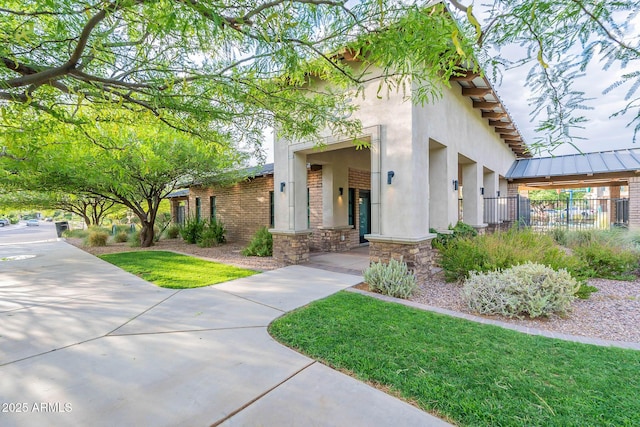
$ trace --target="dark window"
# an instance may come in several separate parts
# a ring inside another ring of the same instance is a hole
[[[274,204],[274,191],[270,191],[269,194],[269,209],[270,215],[269,224],[271,228],[275,227],[274,214],[274,209],[275,211]]]
[[[195,215],[196,213],[196,219],[199,220],[201,219],[201,199],[200,197],[196,197],[195,200],[196,210]]]
[[[210,196],[210,219],[211,221],[215,221],[216,219],[216,196]]]
[[[354,225],[355,209],[355,189],[353,188],[349,188],[348,191],[348,225]]]

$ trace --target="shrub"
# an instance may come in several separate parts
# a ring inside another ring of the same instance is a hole
[[[451,242],[457,239],[473,238],[478,235],[477,230],[471,226],[459,221],[452,228],[451,224],[448,228],[452,233],[439,233],[434,229],[430,229],[431,234],[436,232],[437,236],[432,242],[432,247],[439,248],[447,245]]]
[[[470,271],[488,271],[489,257],[487,251],[479,245],[475,239],[464,238],[466,239],[452,239],[445,245],[439,248],[440,253],[439,262],[444,271],[445,280],[449,282],[461,282],[468,276]]]
[[[579,287],[575,279],[565,270],[556,271],[543,265],[531,263],[526,263],[505,270],[501,272],[496,271],[485,273],[473,272],[463,287],[463,296],[470,309],[482,314],[497,314],[509,317],[520,317],[526,314],[532,318],[549,315],[553,313],[563,314],[568,311]]]
[[[84,239],[88,237],[89,233],[89,231],[82,229],[76,229],[74,230],[68,229],[64,231],[63,230],[62,236],[66,238],[82,238]]]
[[[140,231],[141,230],[137,229],[135,231],[129,234],[128,238],[129,246],[132,247],[139,247],[141,246],[140,235]]]
[[[192,244],[197,243],[201,236],[204,229],[205,225],[204,221],[194,217],[189,217],[185,222],[180,229],[180,234],[185,242]]]
[[[199,235],[196,242],[199,247],[211,247],[225,242],[226,240],[225,236],[226,230],[222,222],[213,220],[208,223],[203,222],[202,230]]]
[[[106,246],[109,234],[103,231],[90,231],[86,239],[85,244],[92,247]]]
[[[117,243],[123,243],[128,241],[129,237],[129,233],[125,231],[120,231],[116,233],[114,237],[114,241]]]
[[[591,293],[599,291],[596,287],[584,284],[581,284],[575,294],[576,297],[582,299],[589,299]]]
[[[631,280],[635,279],[633,273],[638,267],[638,253],[634,251],[598,241],[593,241],[574,248],[573,252],[592,268],[596,277],[611,279],[626,280]]]
[[[412,295],[417,286],[415,276],[409,271],[406,263],[392,259],[386,264],[381,262],[377,263],[372,263],[364,272],[364,278],[371,290],[377,292],[394,297],[403,298],[407,298]]]
[[[259,229],[254,235],[251,241],[247,247],[242,250],[242,255],[247,256],[257,256],[261,257],[272,256],[273,252],[273,239],[266,226]]]
[[[180,226],[176,224],[174,224],[170,226],[165,230],[165,234],[166,238],[171,239],[176,239],[180,234]]]

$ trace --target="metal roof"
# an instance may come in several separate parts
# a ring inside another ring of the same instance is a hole
[[[187,188],[183,189],[179,189],[172,192],[165,197],[167,198],[174,198],[187,197],[189,194],[189,189]]]
[[[549,157],[517,159],[505,176],[509,180],[558,177],[580,175],[590,176],[598,174],[617,172],[631,172],[640,171],[640,149],[624,149],[612,151],[577,154]]]

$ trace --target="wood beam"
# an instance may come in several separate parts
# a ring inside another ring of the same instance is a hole
[[[496,119],[508,116],[506,112],[489,112],[483,111],[482,113],[482,117],[485,118],[489,118]]]
[[[462,88],[462,95],[467,96],[484,96],[492,93],[492,89],[490,88]]]
[[[516,129],[510,121],[506,122],[497,120],[489,120],[489,125],[492,126],[496,126],[514,129]]]
[[[512,127],[499,127],[497,126],[493,129],[497,132],[500,133],[511,134],[518,133],[517,130]]]
[[[518,135],[502,134],[501,132],[500,136],[502,139],[512,141],[522,141],[522,138]]]
[[[449,79],[452,81],[464,81],[468,82],[473,80],[474,78],[479,77],[479,73],[473,73],[468,71],[463,75],[453,76]]]
[[[501,104],[497,102],[479,101],[474,101],[473,103],[473,107],[479,109],[487,109],[492,110],[496,108],[504,109],[503,108]]]

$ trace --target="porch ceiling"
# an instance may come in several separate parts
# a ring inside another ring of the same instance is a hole
[[[520,133],[498,95],[495,92],[486,77],[468,71],[465,75],[457,76],[452,77],[450,80],[458,83],[462,88],[462,95],[470,98],[473,103],[473,107],[482,111],[482,117],[487,118],[490,126],[494,127],[495,131],[504,142],[514,153],[519,158],[527,158],[531,156]]]

